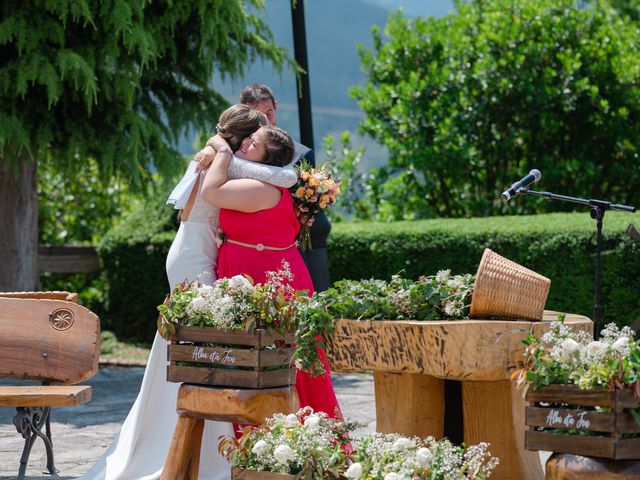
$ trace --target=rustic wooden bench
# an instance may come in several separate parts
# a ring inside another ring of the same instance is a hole
[[[100,342],[100,319],[91,311],[77,304],[78,294],[66,292],[12,292],[0,294],[0,376],[20,379],[41,381],[43,385],[0,386],[0,407],[15,407],[17,412],[13,422],[25,441],[20,461],[18,479],[24,479],[31,449],[37,438],[43,439],[47,455],[47,469],[50,474],[57,473],[54,462],[50,423],[52,407],[81,405],[91,400],[92,387],[73,385],[94,376],[98,369]]]

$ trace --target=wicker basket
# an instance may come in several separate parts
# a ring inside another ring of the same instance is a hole
[[[470,318],[487,318],[524,319],[538,321],[542,320],[543,312],[550,286],[550,280],[539,274],[501,256],[486,247],[484,252],[476,276],[470,310]]]

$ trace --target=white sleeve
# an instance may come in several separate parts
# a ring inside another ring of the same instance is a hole
[[[173,190],[167,199],[166,204],[173,204],[175,209],[182,209],[186,204],[198,177],[198,175],[195,171],[196,161],[191,161],[188,166],[183,177]]]
[[[246,160],[233,156],[230,163],[228,171],[228,176],[233,179],[244,178],[250,178],[262,181],[274,185],[286,188],[290,188],[297,182],[298,176],[292,165],[281,167],[263,164]]]

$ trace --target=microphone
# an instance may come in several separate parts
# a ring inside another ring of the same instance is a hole
[[[541,176],[541,172],[536,169],[532,169],[527,175],[517,182],[513,183],[509,188],[501,194],[501,199],[504,201],[508,201],[512,197],[518,194],[520,189],[528,187],[531,184],[540,180]]]

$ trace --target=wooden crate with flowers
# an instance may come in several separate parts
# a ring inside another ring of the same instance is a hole
[[[168,340],[168,358],[167,381],[219,386],[262,389],[294,384],[296,377],[295,365],[310,371],[323,369],[317,356],[314,336],[308,332],[317,325],[308,319],[322,317],[313,310],[311,300],[305,291],[297,291],[288,286],[286,280],[292,274],[284,261],[281,270],[267,273],[267,281],[263,284],[253,284],[250,278],[243,276],[221,279],[207,285],[196,282],[178,285],[159,308],[158,329],[163,337]]]
[[[601,339],[595,340],[582,332],[574,332],[561,322],[557,322],[540,338],[530,335],[525,341],[526,347],[526,367],[515,374],[521,388],[526,388],[526,399],[529,403],[525,412],[525,422],[529,429],[525,433],[525,448],[532,450],[540,450],[619,460],[640,460],[640,345],[634,338],[634,332],[628,327],[619,328],[613,323],[606,326],[601,333]]]

